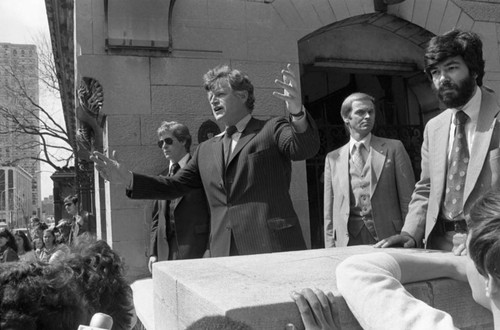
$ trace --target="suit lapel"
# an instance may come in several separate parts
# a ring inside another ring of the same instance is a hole
[[[370,146],[371,156],[371,166],[372,170],[371,187],[371,196],[373,196],[379,180],[385,161],[387,152],[384,147],[385,143],[376,136],[372,135]]]
[[[469,156],[470,160],[468,167],[464,191],[464,204],[475,186],[480,174],[489,150],[490,143],[496,120],[493,119],[498,115],[499,109],[495,99],[487,90],[482,89],[482,96],[480,110],[472,147],[473,154]]]
[[[181,202],[183,200],[184,196],[182,196],[176,199],[176,203],[174,205],[174,209],[177,208],[177,207]],[[191,160],[191,154],[189,154],[186,164]]]
[[[349,201],[350,197],[350,184],[349,179],[350,181],[349,168],[349,143],[348,143],[339,150],[339,167],[338,165],[339,173],[338,175],[339,179],[339,183],[341,188],[344,195],[347,200],[347,206],[351,202]]]

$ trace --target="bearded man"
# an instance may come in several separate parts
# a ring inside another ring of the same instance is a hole
[[[448,108],[427,123],[421,153],[422,160],[421,164],[422,170],[421,177],[415,187],[401,234],[392,236],[377,243],[375,247],[385,247],[396,245],[407,247],[418,247],[423,245],[428,248],[451,251],[458,255],[465,253],[465,241],[467,229],[466,219],[475,201],[487,191],[500,186],[500,126],[498,116],[500,108],[493,91],[482,85],[485,63],[483,59],[482,42],[476,33],[453,30],[444,34],[433,37],[426,48],[425,59],[425,70],[439,99]]]

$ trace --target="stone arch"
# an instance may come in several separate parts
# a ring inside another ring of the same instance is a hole
[[[410,155],[417,177],[420,172],[420,151],[423,129],[426,122],[439,111],[439,105],[423,72],[423,57],[425,45],[433,34],[417,25],[386,13],[373,13],[351,17],[325,26],[305,36],[298,41],[299,62],[301,67],[301,87],[305,105],[316,121],[320,129],[321,141],[321,149],[315,158],[307,161],[312,242],[314,247],[320,247],[322,242],[323,194],[323,179],[324,160],[327,153],[345,144],[348,140],[340,114],[340,106],[344,98],[350,94],[359,91],[368,93],[376,98],[377,115],[375,135],[399,139],[403,142]]]

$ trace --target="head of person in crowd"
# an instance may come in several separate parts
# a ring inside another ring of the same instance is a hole
[[[67,213],[73,216],[77,215],[78,213],[78,203],[79,199],[78,199],[77,195],[70,195],[65,198],[63,202],[64,202],[64,206]]]
[[[31,251],[32,249],[31,243],[26,235],[23,231],[18,230],[14,232],[14,233],[17,249],[18,254],[22,254]]]
[[[346,128],[350,135],[358,141],[364,138],[372,131],[375,124],[375,99],[367,94],[358,92],[350,95],[343,101],[341,108],[341,115]]]
[[[178,163],[190,150],[192,139],[188,127],[175,121],[170,122],[164,121],[158,129],[157,131],[159,142],[158,140],[158,145],[162,150],[165,157],[173,163]]]
[[[74,277],[73,269],[62,263],[50,266],[39,263],[10,263],[8,264],[0,264],[0,318],[0,329],[21,330],[56,330],[77,329],[80,324],[84,324],[89,318],[87,304]]]
[[[45,229],[43,233],[43,241],[44,245],[47,249],[51,249],[53,247],[57,245],[57,243],[55,231],[54,229]]]
[[[30,218],[30,224],[32,228],[36,228],[40,223],[40,219],[39,218],[35,216],[35,217]]]
[[[226,65],[220,65],[208,71],[204,76],[204,87],[207,92],[208,99],[215,119],[223,123],[226,127],[237,124],[240,120],[253,111],[255,101],[254,92],[254,88],[248,76],[239,70],[233,69]]]
[[[7,248],[11,248],[13,250],[17,253],[18,249],[14,235],[6,228],[4,228],[0,230],[0,251],[3,251],[7,249]]]
[[[65,261],[75,272],[75,279],[79,284],[85,297],[89,304],[89,311],[91,315],[98,312],[107,314],[113,318],[113,329],[130,329],[136,323],[136,317],[133,303],[132,292],[130,287],[125,279],[125,265],[121,257],[104,241],[100,240],[96,241],[94,236],[88,233],[84,233],[76,238],[70,254]]]
[[[35,250],[39,250],[43,248],[44,246],[43,239],[41,238],[35,238],[32,243],[33,247]]]
[[[43,231],[47,229],[48,229],[48,227],[45,223],[41,222],[39,222],[34,229],[35,230],[34,235],[34,237],[42,238],[43,236]]]
[[[467,243],[468,251],[468,255],[471,261],[468,265],[467,272],[467,276],[472,289],[474,299],[479,303],[500,317],[500,190],[492,190],[479,199],[472,209],[470,215],[468,239]]]
[[[453,30],[444,34],[433,37],[429,42],[425,52],[424,59],[425,71],[432,83],[432,87],[443,104],[449,108],[457,108],[466,104],[472,97],[476,90],[477,86],[482,86],[484,73],[485,62],[483,58],[482,42],[479,36],[475,32],[457,30]]]

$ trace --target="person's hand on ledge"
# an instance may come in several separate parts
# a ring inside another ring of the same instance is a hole
[[[377,248],[384,248],[394,246],[398,247],[411,248],[416,248],[416,242],[414,238],[408,234],[404,233],[394,235],[387,238],[383,239],[375,244],[374,247]]]
[[[329,292],[326,294],[322,291],[318,289],[313,290],[308,288],[306,288],[299,293],[295,291],[291,293],[291,297],[295,302],[299,310],[304,326],[306,330],[339,330],[339,322],[338,311],[336,308],[333,294]],[[286,330],[297,330],[296,326],[290,323],[286,325]]]

